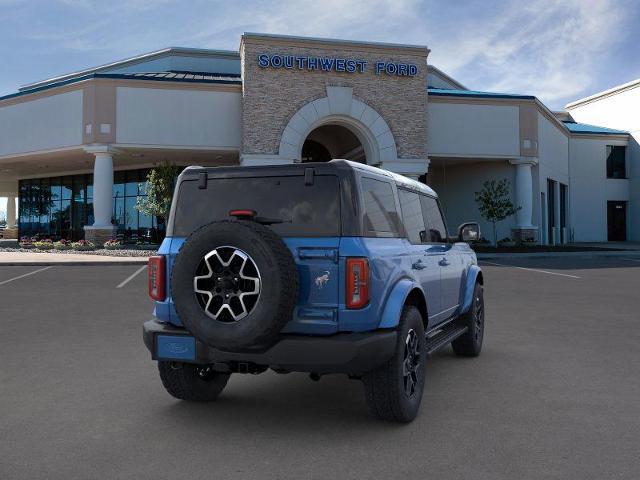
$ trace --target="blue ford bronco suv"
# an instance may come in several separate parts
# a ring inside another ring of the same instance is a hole
[[[149,294],[155,301],[155,318],[143,324],[144,341],[158,365],[163,386],[176,398],[195,401],[213,400],[221,393],[232,373],[261,373],[269,369],[279,373],[308,372],[315,381],[323,374],[340,373],[363,381],[370,412],[383,419],[408,423],[417,416],[425,381],[425,362],[430,355],[451,343],[456,354],[468,357],[480,355],[484,328],[483,277],[475,255],[466,242],[479,238],[477,223],[461,224],[457,236],[449,237],[435,192],[420,182],[373,167],[344,160],[276,166],[186,168],[178,178],[165,239],[157,255],[149,260]]]

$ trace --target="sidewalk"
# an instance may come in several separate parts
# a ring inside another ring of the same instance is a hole
[[[619,250],[615,251],[587,251],[565,252],[541,252],[519,253],[477,253],[477,258],[480,260],[496,259],[519,258],[529,258],[533,259],[548,258],[571,257],[617,257],[637,259],[640,260],[640,250]]]
[[[146,264],[148,261],[148,257],[120,257],[99,255],[83,254],[36,253],[34,252],[0,252],[0,266],[26,266],[59,265],[127,265]]]

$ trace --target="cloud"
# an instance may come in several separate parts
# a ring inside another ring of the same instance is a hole
[[[445,42],[436,42],[432,45],[434,52],[433,59],[442,68],[457,76],[472,88],[537,95],[544,101],[558,108],[566,100],[579,97],[596,83],[597,63],[605,61],[609,50],[614,48],[623,36],[627,10],[621,3],[610,0],[594,0],[587,2],[579,0],[566,0],[562,2],[539,0],[526,3],[509,2],[494,20],[465,21],[460,34],[463,38]]]
[[[283,0],[226,1],[133,0],[58,0],[47,2],[19,2],[20,8],[8,8],[3,11],[13,17],[0,34],[0,43],[18,45],[24,49],[19,55],[48,55],[61,58],[56,64],[61,71],[33,73],[25,82],[173,45],[237,50],[240,34],[247,31],[428,45],[432,51],[429,61],[473,89],[534,94],[557,109],[564,102],[593,92],[615,70],[620,77],[632,69],[630,63],[622,68],[613,67],[611,51],[638,31],[633,23],[639,7],[631,0],[497,0],[489,2],[474,0]],[[14,0],[0,0],[0,6],[12,4]],[[12,49],[7,49],[7,55],[18,54]],[[30,28],[21,28],[20,24],[29,24]]]

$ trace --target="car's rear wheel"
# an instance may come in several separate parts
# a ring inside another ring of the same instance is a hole
[[[422,315],[416,307],[409,305],[403,309],[399,326],[395,354],[387,363],[378,369],[364,375],[363,380],[367,403],[372,414],[384,420],[399,422],[410,422],[416,417],[421,403],[425,380],[425,374],[426,348]]]
[[[467,326],[467,331],[451,343],[454,351],[458,356],[475,357],[479,355],[482,349],[484,330],[484,317],[485,313],[484,305],[483,288],[480,283],[476,283],[474,289],[472,304],[468,312],[461,316],[459,320],[462,326]]]
[[[163,361],[159,361],[158,364],[159,373],[164,387],[173,397],[183,400],[192,401],[213,401],[218,397],[225,387],[231,374],[216,372],[209,367],[177,362]]]

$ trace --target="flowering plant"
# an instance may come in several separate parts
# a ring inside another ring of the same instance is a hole
[[[62,239],[58,241],[53,243],[53,248],[57,250],[70,250],[72,247],[72,243],[70,240]]]
[[[111,240],[107,240],[104,244],[104,248],[106,249],[113,250],[121,248],[123,244],[121,241],[114,239],[109,239]]]
[[[54,247],[53,242],[51,239],[43,239],[32,242],[33,246],[33,247],[44,250],[49,250],[53,248]]]
[[[28,236],[24,236],[20,238],[19,244],[21,248],[29,249],[33,248],[33,245],[32,238]]]
[[[80,240],[76,242],[72,242],[71,245],[74,250],[86,251],[95,250],[96,247],[95,244],[89,241],[85,240]]]

